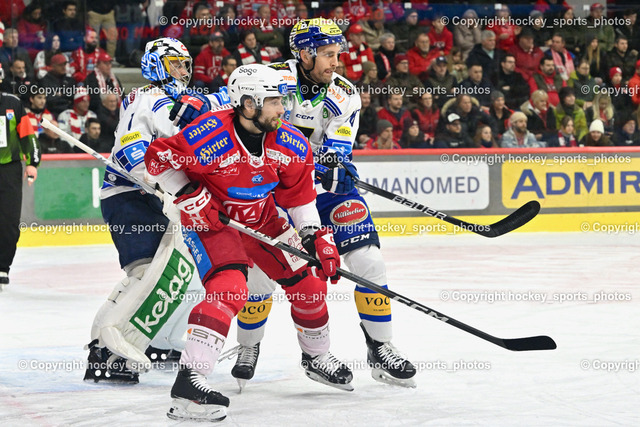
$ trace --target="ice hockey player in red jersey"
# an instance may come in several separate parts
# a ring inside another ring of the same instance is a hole
[[[195,260],[206,291],[206,298],[194,308],[189,316],[187,341],[180,362],[181,366],[171,392],[173,403],[167,415],[173,419],[222,420],[230,400],[212,389],[206,382],[223,347],[231,321],[247,301],[246,277],[248,266],[255,263],[271,278],[282,286],[291,304],[291,313],[297,332],[306,374],[312,379],[345,390],[351,390],[352,372],[329,352],[328,312],[325,301],[327,277],[335,276],[340,259],[330,230],[322,227],[315,203],[313,154],[307,139],[293,126],[279,119],[284,112],[283,96],[288,90],[281,74],[265,65],[253,64],[235,69],[229,80],[230,107],[214,109],[198,118],[176,136],[153,140],[145,155],[145,163],[149,174],[165,192],[176,196],[175,205],[179,210],[187,244]],[[222,224],[218,216],[219,211],[245,225],[275,238],[305,249],[317,257],[323,270],[309,269],[304,261],[271,247],[266,247],[250,237]],[[298,233],[277,212],[275,202],[287,210]]]

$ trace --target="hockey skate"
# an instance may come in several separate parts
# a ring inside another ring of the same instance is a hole
[[[179,361],[181,356],[181,352],[176,350],[170,349],[161,349],[150,346],[146,348],[145,354],[149,359],[152,363],[155,369],[164,369],[171,370],[178,367]]]
[[[353,379],[353,375],[350,369],[336,358],[329,352],[313,357],[303,352],[302,357],[301,365],[305,370],[306,376],[315,381],[333,387],[346,391],[353,391],[354,389],[350,383]]]
[[[10,283],[8,273],[3,271],[0,271],[0,291],[2,291],[4,287]]]
[[[369,366],[372,367],[372,377],[377,381],[393,385],[405,387],[415,388],[416,384],[412,377],[416,375],[416,370],[412,363],[398,353],[397,349],[389,343],[384,343],[373,340],[368,334],[362,323],[361,326],[365,335],[367,347],[367,358]]]
[[[258,343],[254,346],[250,347],[240,345],[238,349],[238,356],[235,364],[231,372],[232,376],[236,378],[241,393],[248,380],[252,379],[254,375],[260,351],[260,343]]]
[[[125,359],[115,355],[105,347],[102,348],[98,347],[98,340],[96,339],[87,346],[89,352],[87,368],[85,372],[84,381],[92,380],[97,383],[101,381],[110,383],[131,384],[136,384],[140,381],[138,373],[133,372],[127,368]]]
[[[223,420],[226,416],[226,409],[229,405],[229,399],[209,386],[204,375],[190,369],[182,368],[178,373],[177,377],[171,391],[171,396],[173,399],[171,407],[167,413],[168,417],[174,420],[189,420],[214,422]]]

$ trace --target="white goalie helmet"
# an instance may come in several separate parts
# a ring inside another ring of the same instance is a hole
[[[190,80],[192,72],[192,58],[184,44],[176,39],[166,37],[148,42],[145,48],[145,52],[141,60],[141,67],[143,77],[150,81],[160,83],[170,95],[174,96],[186,88]],[[181,66],[185,70],[181,73],[179,70]]]
[[[287,85],[284,79],[280,73],[274,69],[262,64],[253,64],[240,66],[233,71],[228,81],[228,93],[230,100],[230,104],[234,107],[238,107],[242,106],[243,98],[247,96],[253,99],[257,108],[262,108],[264,98],[271,97],[287,96]]]

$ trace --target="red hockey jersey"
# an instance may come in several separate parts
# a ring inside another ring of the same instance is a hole
[[[262,154],[259,158],[249,153],[237,136],[233,124],[234,111],[230,108],[221,108],[204,114],[178,134],[169,138],[158,138],[151,143],[145,155],[145,161],[148,172],[153,176],[158,176],[171,169],[184,171],[191,182],[200,181],[224,206],[230,218],[256,229],[261,228],[272,215],[277,215],[274,200],[271,196],[272,190],[278,204],[286,209],[311,203],[316,197],[313,180],[314,167],[312,151],[306,137],[291,124],[283,121],[276,131],[265,133]]]

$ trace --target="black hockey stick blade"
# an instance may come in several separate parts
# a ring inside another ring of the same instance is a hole
[[[470,223],[448,215],[426,206],[417,202],[412,201],[404,197],[372,185],[353,176],[356,187],[357,187],[421,212],[428,215],[457,226],[465,230],[487,237],[491,238],[500,236],[521,227],[535,217],[540,212],[540,204],[536,201],[531,201],[525,204],[501,220],[491,225],[485,225]]]
[[[536,336],[532,337],[511,339],[503,339],[503,345],[500,345],[508,350],[517,351],[547,350],[553,350],[557,348],[555,341],[550,336]]]
[[[508,216],[493,224],[486,226],[484,230],[481,228],[484,226],[479,226],[478,233],[486,237],[497,237],[512,231],[526,224],[538,214],[540,210],[540,205],[538,201],[533,200],[528,202],[510,214]],[[475,226],[473,223],[469,225]]]

